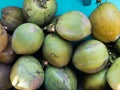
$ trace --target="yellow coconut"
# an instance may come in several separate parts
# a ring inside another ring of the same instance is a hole
[[[118,38],[120,34],[120,13],[117,7],[113,4],[109,2],[103,2],[105,3],[101,3],[91,14],[89,18],[91,22],[92,26],[92,33],[93,37],[95,37],[97,39],[102,41],[106,43],[111,42],[117,41],[115,40],[118,39]]]

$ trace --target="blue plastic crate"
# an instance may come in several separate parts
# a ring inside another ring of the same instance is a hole
[[[56,0],[58,5],[57,13],[55,14],[59,15],[64,13],[68,11],[74,10],[78,10],[82,12],[88,16],[89,16],[92,11],[97,7],[96,0],[92,0],[91,4],[87,6],[84,6],[83,1],[84,0]],[[0,15],[1,17],[1,12],[2,8],[6,7],[7,6],[15,6],[22,7],[23,5],[23,1],[25,0],[2,0],[4,1],[0,2]],[[118,0],[108,0],[108,1],[114,3],[120,10],[120,1]],[[107,0],[102,0],[103,2]]]

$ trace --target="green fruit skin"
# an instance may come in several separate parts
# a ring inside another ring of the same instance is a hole
[[[16,28],[15,32],[13,33],[12,42],[12,49],[16,52],[14,53],[21,54],[30,54],[34,53],[39,50],[42,45],[44,38],[44,34],[41,28],[35,24],[31,23],[26,23],[24,24],[23,24]]]
[[[107,70],[105,69],[102,70],[96,73],[92,74],[88,74],[85,76],[84,83],[84,90],[106,90],[107,82],[106,78],[106,74]]]
[[[91,24],[87,16],[86,16],[82,13],[78,11],[72,11],[68,12],[60,16],[57,22],[56,27],[56,32],[63,38],[70,41],[76,41],[81,40],[86,37],[90,35],[91,33]]]
[[[35,90],[39,88],[43,83],[44,79],[44,72],[41,65],[37,59],[35,57],[31,56],[21,56],[15,63],[12,68],[10,75],[10,79],[12,84],[16,89],[27,90]]]
[[[50,21],[55,15],[57,9],[57,5],[56,0],[44,0],[46,1],[40,0],[24,0],[23,10],[24,12],[25,17],[27,20],[29,22],[37,24],[41,26],[44,26],[42,25],[49,23],[47,22],[51,22]],[[41,2],[39,1],[46,2],[46,7],[42,7],[41,4]]]
[[[2,14],[1,23],[6,26],[7,26],[8,30],[8,31],[12,31],[13,32],[17,27],[18,26],[24,23],[25,22],[25,18],[24,17],[22,8],[17,7],[13,6],[9,6],[3,9],[2,10]]]
[[[63,39],[56,34],[48,34],[45,38],[42,50],[43,52],[43,54],[45,58],[48,62],[54,66],[58,67],[62,67],[66,66],[69,62],[71,58],[72,54],[72,49],[73,51],[72,46],[69,42],[68,42]]]
[[[108,70],[107,75],[107,81],[110,86],[113,90],[120,90],[120,68],[119,70],[120,66],[120,57],[118,57],[110,67]]]
[[[77,90],[77,81],[76,76],[73,71],[70,71],[72,70],[66,67],[64,68],[59,68],[51,66],[48,66],[45,72],[45,88],[48,90]]]
[[[108,51],[105,45],[101,42],[97,40],[89,40],[87,41],[82,44],[78,45],[78,46],[75,51],[73,57],[72,62],[73,60],[73,65],[79,70],[86,73],[94,73],[99,71],[105,66],[107,61],[108,61]]]

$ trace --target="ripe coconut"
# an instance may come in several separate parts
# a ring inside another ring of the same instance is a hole
[[[118,9],[114,4],[107,2],[103,3],[101,3],[91,14],[89,18],[91,22],[92,26],[92,35],[97,39],[107,43],[109,42],[113,42],[116,41],[116,38],[117,40],[120,34],[120,13]]]

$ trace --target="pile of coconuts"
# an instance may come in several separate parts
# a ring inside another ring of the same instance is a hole
[[[61,15],[57,16],[56,14],[57,8],[57,4],[56,0],[24,0],[22,8],[13,6],[9,6],[2,9],[0,21],[0,90],[120,90],[120,37],[119,39],[120,33],[120,12],[118,8],[114,4],[109,2],[110,1],[105,2],[101,2],[101,0],[96,0],[97,4],[98,4],[89,17],[80,11],[75,10],[73,11],[66,12]]]

